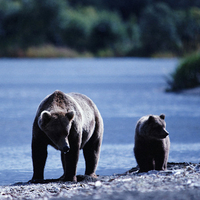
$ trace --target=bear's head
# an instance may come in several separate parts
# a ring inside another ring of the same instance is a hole
[[[46,110],[42,112],[41,113],[38,119],[38,124],[41,130],[47,135],[57,148],[58,149],[63,152],[66,153],[70,150],[69,144],[68,137],[75,114],[73,111],[65,113],[60,112],[52,113]]]
[[[162,114],[159,116],[155,115],[151,115],[147,116],[145,121],[142,126],[142,135],[146,135],[144,136],[153,139],[162,139],[166,138],[169,134],[167,130],[166,129],[166,124],[164,120],[166,115]]]

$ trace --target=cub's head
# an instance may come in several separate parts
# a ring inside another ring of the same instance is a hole
[[[168,131],[166,129],[166,124],[164,120],[166,115],[162,114],[159,116],[155,115],[151,115],[143,117],[139,120],[139,134],[142,136],[153,139],[163,139],[169,135]]]
[[[40,128],[50,139],[54,144],[56,147],[56,148],[65,153],[69,151],[70,149],[68,138],[73,120],[75,115],[73,111],[65,113],[52,113],[46,110],[42,112],[41,113],[38,119],[38,124]]]

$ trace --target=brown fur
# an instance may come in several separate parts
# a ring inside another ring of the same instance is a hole
[[[161,116],[153,115],[148,115],[150,116],[145,116],[140,119],[137,123],[135,133],[135,142],[134,151],[135,157],[140,169],[139,172],[146,172],[150,170],[166,170],[167,168],[168,155],[169,155],[170,142],[169,138],[168,133],[165,128],[166,128],[166,124],[164,120],[165,119],[165,115],[159,115]]]
[[[55,91],[54,93],[46,97],[41,103],[37,111],[33,125],[32,144],[33,176],[31,182],[41,182],[44,178],[44,169],[47,156],[47,146],[50,145],[61,151],[61,157],[64,173],[62,177],[58,180],[67,181],[76,181],[76,172],[79,155],[79,150],[83,149],[86,165],[85,175],[96,177],[95,173],[98,163],[103,134],[103,120],[96,106],[89,98],[82,94],[74,93],[65,94],[60,91]]]

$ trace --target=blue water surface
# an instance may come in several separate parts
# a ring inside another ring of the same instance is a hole
[[[121,58],[119,59],[0,59],[0,171],[0,185],[6,185],[30,180],[32,176],[31,145],[32,125],[38,105],[47,95],[58,89],[66,93],[71,92],[77,92],[82,93],[90,97],[98,107],[104,120],[105,129],[99,164],[97,170],[97,174],[102,175],[110,175],[116,173],[122,173],[137,165],[133,154],[134,138],[134,131],[137,120],[144,115],[151,114],[159,115],[163,112],[166,116],[167,130],[169,131],[171,143],[169,161],[174,162],[199,162],[200,158],[200,95],[187,95],[182,93],[178,94],[164,92],[167,86],[166,82],[166,78],[174,70],[178,63],[178,59],[155,59]],[[45,178],[57,178],[62,175],[62,168],[60,158],[60,152],[49,146],[48,151],[49,153],[45,169]],[[77,174],[84,174],[85,164],[81,151]]]

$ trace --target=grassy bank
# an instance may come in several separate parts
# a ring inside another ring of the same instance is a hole
[[[67,47],[57,47],[53,45],[47,44],[48,45],[35,46],[29,47],[25,49],[19,48],[14,48],[8,49],[5,51],[1,53],[1,57],[6,57],[25,58],[67,58],[86,57],[93,57],[93,55],[91,53],[87,52],[81,52],[83,53],[77,52],[77,51]]]
[[[168,80],[168,82],[169,88],[166,90],[169,91],[181,91],[179,90],[194,88],[200,86],[200,52],[194,54],[189,56],[182,60],[175,70],[171,75]]]

